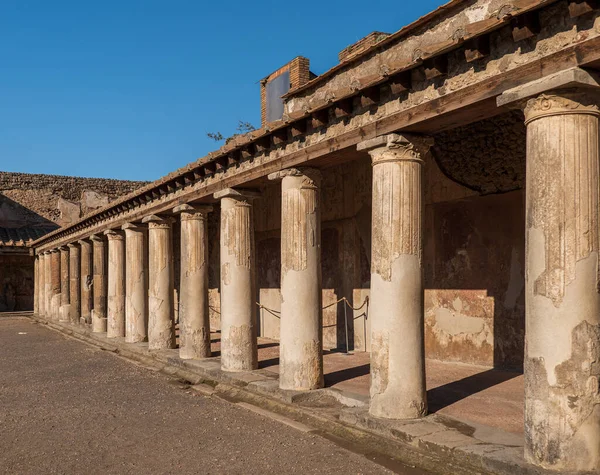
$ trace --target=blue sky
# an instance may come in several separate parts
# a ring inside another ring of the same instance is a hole
[[[313,71],[319,75],[336,64],[338,51],[375,30],[393,32],[446,2],[431,0],[412,2],[333,0],[301,3],[279,1],[105,0],[101,2],[74,0],[0,0],[0,170],[128,179],[154,180],[220,146],[206,137],[206,132],[219,131],[225,136],[233,135],[239,119],[260,126],[259,80],[299,54],[308,57]]]

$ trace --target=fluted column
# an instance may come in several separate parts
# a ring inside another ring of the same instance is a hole
[[[35,291],[38,299],[38,314],[44,317],[46,312],[45,307],[45,256],[44,252],[37,255],[39,260],[38,267],[38,277],[36,281],[36,287]]]
[[[526,237],[526,316],[525,379],[525,453],[527,461],[555,470],[600,470],[600,327],[599,260],[599,114],[600,95],[590,92],[564,90],[545,94],[528,101],[525,111],[527,130]]]
[[[148,223],[149,273],[148,309],[148,341],[150,350],[175,348],[174,312],[174,278],[172,236],[172,228],[173,218],[153,215],[143,219],[143,223]]]
[[[292,390],[309,390],[323,387],[322,323],[321,249],[320,192],[321,173],[317,170],[306,168],[284,170],[268,176],[272,180],[282,179],[281,270],[281,293],[282,297],[280,339],[280,388]]]
[[[69,248],[63,245],[60,249],[60,280],[61,284],[60,297],[59,320],[62,322],[69,322],[70,302],[70,288],[69,265],[70,267],[69,258]]]
[[[51,252],[51,290],[50,307],[51,311],[50,316],[51,320],[59,321],[60,317],[61,293],[61,254],[59,249],[53,249]]]
[[[126,342],[135,343],[147,341],[148,336],[147,331],[148,276],[147,261],[147,234],[148,230],[146,225],[128,223],[123,226],[125,233],[126,253],[125,251],[126,260],[125,271],[126,279],[125,302]]]
[[[122,230],[110,230],[105,232],[108,240],[108,278],[107,301],[107,338],[125,337],[125,237]]]
[[[44,262],[45,271],[44,272],[45,276],[44,285],[45,314],[46,319],[52,319],[52,309],[51,305],[52,297],[52,255],[50,251],[46,251],[44,254],[45,257]]]
[[[81,256],[80,245],[75,243],[68,244],[69,252],[69,275],[70,283],[69,287],[70,295],[70,302],[69,321],[73,324],[79,324],[81,315]]]
[[[243,190],[226,189],[214,194],[214,198],[221,200],[221,236],[220,245],[221,279],[221,368],[226,371],[245,371],[257,369],[256,295],[255,288],[254,225],[253,221],[252,200],[260,195],[255,192]]]
[[[107,332],[107,319],[106,315],[107,305],[107,269],[106,246],[106,241],[102,235],[95,234],[90,237],[93,244],[93,298],[92,321],[92,332],[99,333]]]
[[[423,231],[422,180],[423,156],[428,153],[432,143],[428,138],[391,134],[361,143],[357,149],[369,151],[373,165],[371,283],[369,316],[371,320],[371,362],[370,413],[377,417],[393,419],[412,419],[424,416],[427,412],[424,351],[424,300],[422,254]]]
[[[180,290],[179,313],[180,330],[179,339],[180,358],[185,359],[207,358],[211,356],[210,325],[208,299],[208,226],[207,219],[208,213],[212,211],[212,206],[192,206],[187,204],[176,207],[173,211],[180,214],[181,226]]]
[[[87,240],[78,241],[81,251],[80,277],[81,293],[81,314],[80,323],[90,325],[92,322],[91,314],[93,306],[93,247],[91,242]]]

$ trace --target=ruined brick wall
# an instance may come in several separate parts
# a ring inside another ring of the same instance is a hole
[[[24,228],[34,228],[47,232],[72,222],[117,198],[133,191],[147,182],[31,174],[0,172],[0,227],[17,229]],[[0,255],[0,311],[33,310],[33,256]]]
[[[36,226],[63,226],[74,222],[83,216],[107,204],[114,199],[129,193],[148,182],[73,177],[18,173],[0,172],[0,226],[7,227]]]
[[[501,116],[438,137],[434,155],[426,161],[424,182],[425,202],[424,250],[426,354],[430,358],[492,366],[519,368],[522,363],[524,339],[524,198],[523,194],[524,160],[524,124],[511,116]],[[357,155],[355,161],[323,170],[322,196],[322,255],[323,305],[327,306],[344,296],[357,308],[363,304],[370,288],[371,220],[371,166],[369,157]],[[263,197],[255,203],[258,296],[260,303],[274,310],[280,310],[280,221],[281,205],[280,184],[274,183],[262,188]],[[324,309],[324,347],[329,348],[345,348],[345,321],[347,317],[350,347],[358,351],[369,351],[370,322],[366,306],[344,314],[343,304]],[[261,335],[279,339],[279,318],[262,309],[259,314]],[[455,146],[460,140],[462,148]]]

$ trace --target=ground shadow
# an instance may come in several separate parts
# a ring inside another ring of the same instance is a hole
[[[502,383],[520,376],[520,372],[492,369],[431,389],[427,391],[427,396],[429,412],[433,413],[438,411],[470,396]]]
[[[324,375],[325,385],[326,387],[331,386],[352,379],[362,376],[368,375],[370,371],[370,364],[365,364],[358,366],[344,369],[328,373]]]

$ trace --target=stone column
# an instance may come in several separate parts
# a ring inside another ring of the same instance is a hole
[[[179,310],[180,333],[179,338],[180,358],[185,359],[194,359],[211,357],[211,346],[208,298],[208,231],[207,214],[213,210],[212,206],[193,206],[185,204],[175,208],[173,213],[180,213],[181,225],[180,293]]]
[[[60,279],[61,283],[60,292],[60,299],[59,320],[62,322],[69,322],[70,302],[70,288],[69,265],[70,267],[69,258],[69,248],[63,245],[60,249]]]
[[[214,194],[215,199],[221,199],[221,230],[220,251],[221,273],[221,366],[223,371],[249,371],[257,368],[256,292],[255,288],[254,227],[252,207],[252,200],[258,197],[258,193],[245,190],[226,189]]]
[[[45,308],[45,256],[44,252],[37,255],[39,260],[38,267],[38,277],[36,281],[36,287],[35,291],[38,299],[38,314],[43,317],[46,313]]]
[[[39,280],[39,256],[35,254],[34,259],[34,293],[33,297],[34,297],[33,311],[35,315],[39,315],[39,302],[38,298]]]
[[[125,232],[126,256],[125,274],[126,278],[126,288],[125,292],[126,298],[125,316],[126,328],[125,341],[129,343],[135,343],[147,341],[147,313],[148,293],[147,256],[146,252],[147,244],[147,226],[128,223],[122,227]]]
[[[44,287],[45,313],[45,317],[48,319],[52,319],[52,310],[51,306],[52,296],[52,255],[50,251],[46,251],[44,254],[44,265],[45,269],[44,274],[45,274]]]
[[[148,269],[149,275],[148,306],[148,334],[149,350],[175,348],[174,313],[173,301],[174,297],[174,273],[172,243],[172,226],[174,219],[170,217],[164,217],[152,215],[143,219],[142,223],[148,223],[148,237],[149,259]]]
[[[94,234],[90,238],[93,244],[93,296],[92,323],[92,332],[99,333],[107,332],[107,319],[106,315],[107,305],[107,273],[106,242],[102,235]]]
[[[51,252],[51,292],[50,307],[51,311],[50,316],[51,320],[59,321],[60,317],[61,295],[61,254],[59,249],[53,249]]]
[[[392,419],[412,419],[422,417],[427,414],[424,349],[424,300],[422,254],[423,231],[422,182],[423,156],[428,153],[432,143],[431,139],[421,137],[390,134],[358,144],[358,150],[367,150],[372,158],[373,172],[372,210],[372,242],[370,303],[371,333],[371,363],[370,412],[373,416]]]
[[[542,95],[528,101],[525,111],[527,130],[526,223],[526,341],[524,366],[525,374],[525,455],[528,461],[553,470],[600,470],[600,332],[599,255],[599,112],[600,96],[589,92],[563,90]]]
[[[282,179],[281,269],[281,291],[282,297],[280,339],[280,388],[292,390],[309,390],[323,387],[322,326],[321,246],[321,228],[319,195],[321,175],[317,169],[289,169],[269,175],[270,180]]]
[[[119,230],[109,230],[104,233],[108,239],[108,278],[107,301],[107,338],[125,337],[125,237],[123,231]]]
[[[70,304],[69,321],[73,324],[79,324],[81,316],[81,256],[80,245],[75,243],[68,244],[69,250],[69,273],[70,283],[69,287],[70,293]]]
[[[79,243],[81,250],[80,280],[81,286],[81,314],[80,323],[90,325],[92,322],[91,312],[93,307],[93,254],[92,243],[87,240],[80,240]]]

